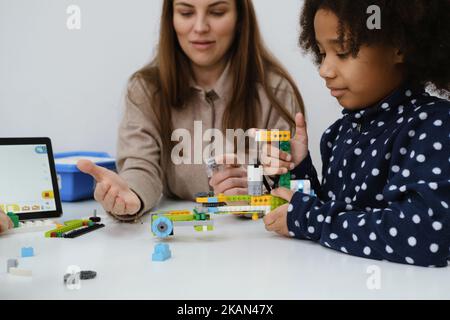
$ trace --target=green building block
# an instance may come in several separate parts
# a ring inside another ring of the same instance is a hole
[[[290,154],[291,152],[291,147],[290,142],[280,142],[280,150]]]
[[[227,201],[232,202],[249,201],[251,201],[251,196],[247,195],[238,195],[234,196],[227,196]]]
[[[165,216],[171,220],[171,221],[175,222],[179,221],[180,222],[191,221],[195,220],[195,219],[194,215],[190,214],[191,215],[178,215],[166,214],[168,215],[163,215]]]
[[[50,238],[52,234],[52,233],[56,233],[57,237],[61,237],[63,233],[71,231],[75,229],[81,228],[83,225],[83,220],[75,220],[71,221],[65,222],[65,226],[61,228],[51,230],[46,232],[45,235],[46,238]]]
[[[288,174],[281,175],[280,178],[279,182],[279,186],[282,187],[289,189],[290,189],[290,182],[291,180],[290,173],[286,173]],[[282,141],[279,146],[281,151],[283,151],[290,154],[291,152],[291,146],[289,141]]]
[[[271,211],[272,211],[281,206],[289,202],[283,199],[278,197],[272,196],[271,205]]]
[[[279,186],[282,187],[289,189],[290,189],[290,183],[291,179],[290,177],[290,173],[289,173],[281,176],[279,182]]]
[[[15,214],[12,212],[8,212],[7,214],[8,216],[11,220],[13,222],[14,228],[18,228],[19,226],[19,217]]]

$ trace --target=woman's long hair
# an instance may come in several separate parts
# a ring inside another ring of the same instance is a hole
[[[295,122],[292,116],[276,98],[273,89],[270,85],[269,76],[271,72],[280,76],[289,82],[302,113],[304,113],[304,106],[302,98],[292,78],[282,66],[269,52],[266,48],[261,37],[254,8],[251,0],[236,0],[236,4],[238,16],[236,36],[228,54],[230,58],[230,74],[232,78],[232,95],[223,117],[222,130],[231,129],[241,129],[246,130],[257,126],[257,121],[260,114],[259,107],[258,83],[263,87],[271,104],[286,121],[294,128]],[[131,76],[131,80],[136,80],[141,82],[146,90],[147,97],[158,118],[161,137],[165,148],[170,151],[173,146],[171,139],[172,126],[171,113],[171,108],[180,109],[190,100],[192,93],[189,85],[191,77],[190,61],[180,46],[176,34],[173,23],[173,17],[174,11],[173,0],[164,0],[162,12],[158,50],[156,56],[152,62]],[[127,98],[131,98],[133,94],[129,90]]]

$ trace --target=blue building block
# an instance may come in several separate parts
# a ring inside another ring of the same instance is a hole
[[[33,247],[22,247],[21,250],[21,257],[33,257],[34,255],[34,251]]]
[[[154,253],[152,255],[152,261],[164,261],[169,259],[170,257],[171,259],[171,252],[168,244],[157,244],[154,249]]]

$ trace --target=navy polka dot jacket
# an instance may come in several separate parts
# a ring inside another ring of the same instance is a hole
[[[352,255],[374,259],[425,266],[444,267],[449,259],[450,234],[450,102],[429,95],[422,89],[414,89],[404,86],[376,106],[358,111],[343,111],[343,117],[336,122],[324,133],[321,143],[321,152],[323,165],[322,184],[318,180],[317,175],[309,155],[292,173],[294,179],[310,179],[318,196],[312,196],[296,192],[288,208],[288,226],[291,236],[319,242],[324,246]]]

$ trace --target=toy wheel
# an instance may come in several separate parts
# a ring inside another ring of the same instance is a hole
[[[158,217],[152,224],[152,232],[159,238],[166,238],[172,234],[173,228],[173,223],[169,218],[165,217]]]

